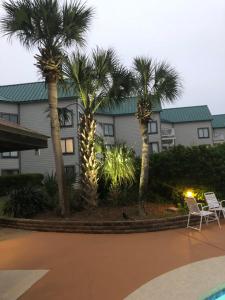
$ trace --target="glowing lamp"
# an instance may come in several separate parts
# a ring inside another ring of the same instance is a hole
[[[194,198],[194,195],[192,191],[187,191],[186,193],[186,197],[192,198],[193,196]]]

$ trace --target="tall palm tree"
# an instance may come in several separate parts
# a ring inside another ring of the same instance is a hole
[[[45,80],[48,87],[48,96],[51,124],[51,131],[52,141],[55,159],[55,164],[59,195],[59,200],[62,216],[68,215],[69,211],[69,204],[66,195],[64,167],[60,139],[60,127],[57,108],[58,104],[57,85],[62,76],[62,62],[65,56],[65,49],[75,44],[83,46],[85,42],[85,34],[89,27],[93,14],[92,8],[87,8],[79,2],[71,2],[69,5],[66,1],[61,7],[58,0],[11,0],[2,4],[6,14],[1,21],[3,32],[11,38],[14,36],[19,39],[22,45],[28,49],[35,47],[40,51],[35,57],[37,61],[36,65],[41,72]]]
[[[175,69],[165,62],[158,63],[150,58],[142,57],[138,57],[134,59],[133,65],[134,69],[135,87],[137,98],[137,113],[136,115],[139,122],[140,130],[142,138],[142,151],[141,170],[139,188],[139,210],[142,215],[144,212],[144,194],[148,186],[149,174],[149,158],[150,152],[149,148],[148,125],[152,115],[154,107],[162,103],[171,103],[176,100],[181,93],[182,89],[181,81],[179,76]]]
[[[64,73],[70,80],[75,90],[78,94],[84,109],[80,124],[79,136],[80,140],[81,166],[82,197],[87,204],[91,206],[96,206],[98,197],[97,189],[98,187],[98,174],[99,166],[96,157],[95,139],[96,129],[96,122],[94,118],[94,115],[98,109],[107,106],[114,105],[123,100],[130,92],[132,77],[130,72],[120,64],[113,50],[112,49],[104,50],[97,48],[90,56],[77,52],[72,54],[71,58],[68,59],[64,69]]]

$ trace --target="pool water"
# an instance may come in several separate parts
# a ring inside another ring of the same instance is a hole
[[[217,292],[214,294],[204,299],[205,300],[225,300],[225,289],[222,289],[224,290],[219,290],[221,291]]]

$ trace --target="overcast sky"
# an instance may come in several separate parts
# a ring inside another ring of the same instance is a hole
[[[172,106],[186,106],[207,104],[213,113],[225,113],[225,0],[112,0],[86,0],[87,5],[95,7],[96,14],[87,38],[88,42],[87,50],[99,45],[105,48],[112,47],[116,49],[123,63],[128,66],[132,66],[132,59],[136,56],[143,55],[165,60],[177,69],[183,79],[184,91],[182,97]],[[28,52],[14,40],[10,44],[6,38],[0,38],[0,85],[37,81],[42,79],[34,66],[35,62],[33,56],[36,51]],[[4,12],[0,8],[0,16]]]

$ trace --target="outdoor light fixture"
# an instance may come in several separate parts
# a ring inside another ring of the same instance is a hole
[[[185,192],[185,196],[190,198],[194,197],[194,193],[191,191],[189,190]]]

